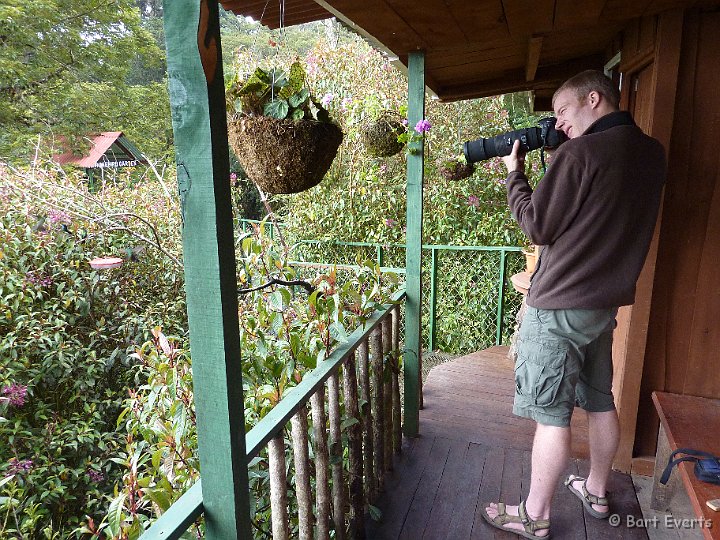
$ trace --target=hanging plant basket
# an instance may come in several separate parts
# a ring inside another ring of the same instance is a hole
[[[306,119],[294,120],[261,116],[257,117],[244,117],[228,123],[229,141],[240,163],[247,174],[264,192],[274,194],[284,194],[297,193],[311,188],[320,183],[333,161],[343,138],[341,129],[332,123]]]
[[[445,179],[455,181],[464,179],[470,177],[474,173],[475,169],[474,165],[466,163],[464,160],[447,160],[438,162],[438,169],[440,173]]]
[[[379,118],[373,121],[365,123],[361,128],[361,140],[368,154],[374,157],[387,157],[392,156],[400,152],[404,146],[403,142],[398,141],[398,137],[406,131],[406,127],[402,123],[398,114],[390,111],[387,111],[381,114]]]

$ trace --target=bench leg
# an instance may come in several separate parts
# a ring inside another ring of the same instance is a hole
[[[678,471],[673,471],[667,484],[662,486],[660,479],[672,452],[665,430],[661,422],[659,430],[656,456],[654,474],[653,488],[651,498],[651,508],[656,511],[667,512],[670,508],[670,504],[679,484]]]

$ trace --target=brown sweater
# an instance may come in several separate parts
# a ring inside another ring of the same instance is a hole
[[[601,309],[633,304],[636,282],[643,265],[653,233],[666,174],[666,162],[663,148],[658,141],[644,134],[634,123],[628,112],[615,112],[604,116],[591,125],[583,135],[565,142],[555,153],[545,175],[533,192],[524,173],[514,172],[507,177],[508,202],[513,215],[533,243],[543,246],[538,266],[532,280],[527,299],[529,306],[547,309]]]

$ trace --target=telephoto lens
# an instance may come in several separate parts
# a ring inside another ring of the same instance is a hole
[[[556,118],[548,117],[539,121],[539,127],[532,127],[516,130],[489,138],[482,138],[464,143],[463,148],[466,161],[470,164],[496,157],[510,155],[515,140],[520,140],[521,144],[525,151],[528,151],[544,147],[555,148],[568,139],[563,132],[555,129]]]

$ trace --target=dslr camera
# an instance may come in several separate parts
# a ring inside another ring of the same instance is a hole
[[[482,138],[464,143],[463,148],[465,158],[468,164],[510,154],[515,140],[520,140],[522,148],[528,151],[540,148],[554,149],[567,140],[567,136],[561,131],[555,129],[556,117],[547,117],[538,121],[538,126],[516,130],[489,138]]]

